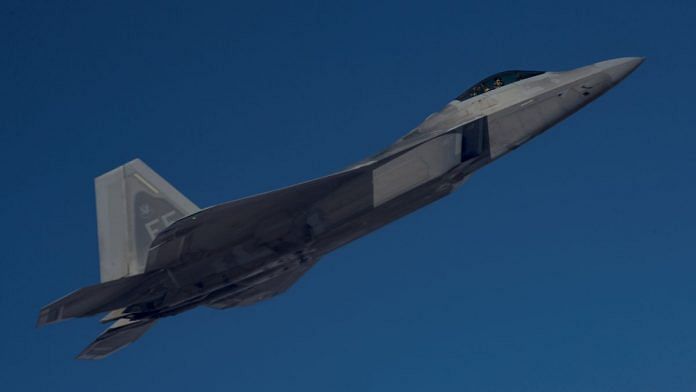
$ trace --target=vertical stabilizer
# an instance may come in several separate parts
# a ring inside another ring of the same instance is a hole
[[[172,223],[199,210],[199,208],[140,160],[136,159],[94,179],[95,185],[98,227],[101,281],[106,282],[126,276],[138,274],[145,271],[148,250],[151,242],[159,232]]]

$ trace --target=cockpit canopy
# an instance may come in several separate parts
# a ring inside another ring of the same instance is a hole
[[[455,100],[462,101],[497,88],[525,79],[542,74],[542,71],[528,71],[512,70],[495,74],[479,82],[457,97]]]

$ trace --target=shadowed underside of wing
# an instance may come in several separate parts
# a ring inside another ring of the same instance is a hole
[[[230,248],[255,232],[267,230],[277,227],[291,224],[298,215],[308,212],[310,208],[332,192],[369,170],[369,167],[360,167],[278,190],[210,207],[177,221],[161,232],[153,241],[148,255],[147,266],[148,270],[160,269],[201,254],[209,255],[213,252]],[[274,234],[270,237],[278,237]]]

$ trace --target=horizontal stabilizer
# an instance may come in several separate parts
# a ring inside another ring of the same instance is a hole
[[[79,317],[90,316],[99,313],[116,309],[130,305],[133,299],[134,289],[150,278],[150,274],[146,275],[136,275],[86,287],[73,292],[62,298],[57,300],[41,309],[36,326],[40,326],[72,318]]]
[[[156,320],[141,320],[133,321],[126,319],[119,319],[101,334],[86,348],[77,356],[77,359],[94,360],[101,359],[125,347],[138,339],[153,326]]]

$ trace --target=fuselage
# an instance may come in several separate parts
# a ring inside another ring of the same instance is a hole
[[[391,222],[449,194],[460,185],[475,171],[538,135],[612,88],[642,62],[642,58],[623,58],[598,63],[565,72],[544,72],[510,83],[504,83],[494,76],[474,86],[385,150],[346,169],[329,188],[298,194],[297,210],[268,208],[235,226],[235,231],[201,231],[211,237],[205,248],[209,252],[191,261],[181,260],[152,267],[167,270],[160,294],[126,309],[135,318],[168,316],[201,304],[217,308],[247,305],[273,296],[285,290],[324,255]]]
[[[76,317],[83,317],[109,312],[102,320],[114,322],[77,356],[82,359],[101,359],[139,339],[159,319],[202,305],[220,309],[252,304],[283,292],[291,286],[324,255],[451,193],[477,170],[535,137],[615,86],[642,62],[642,58],[623,58],[598,63],[565,72],[504,71],[476,83],[385,150],[334,174],[273,191],[201,209],[140,160],[135,159],[95,178],[101,283],[81,288],[43,307],[36,323],[40,326]]]

